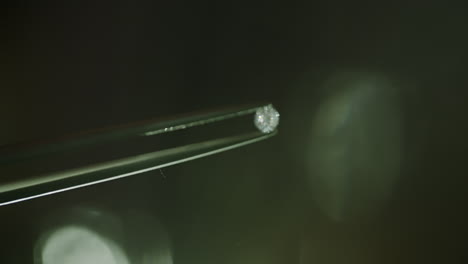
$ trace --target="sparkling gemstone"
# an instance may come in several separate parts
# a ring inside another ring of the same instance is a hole
[[[274,131],[275,130],[279,123],[279,118],[280,116],[278,112],[272,105],[268,105],[268,106],[261,107],[256,111],[254,121],[255,126],[262,132],[265,133],[270,133]]]

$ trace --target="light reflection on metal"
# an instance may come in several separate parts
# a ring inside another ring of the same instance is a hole
[[[253,114],[258,109],[257,107],[249,109],[240,111],[232,113],[224,114],[219,116],[211,117],[190,122],[167,127],[155,130],[145,132],[144,135],[147,136],[151,136],[179,130],[190,128],[192,127],[204,125],[229,119],[246,115]]]

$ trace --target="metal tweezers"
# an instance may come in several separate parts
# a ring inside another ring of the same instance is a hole
[[[276,134],[279,115],[269,103],[230,109],[183,116],[162,121],[151,121],[64,138],[57,140],[36,142],[32,144],[20,144],[0,147],[0,206],[8,205],[33,199],[123,178],[159,169],[173,165],[219,153],[270,138]],[[234,135],[223,136],[228,129],[230,123],[233,127]],[[246,131],[238,128],[240,124],[247,127]],[[192,143],[189,139],[199,139]],[[192,133],[199,136],[193,138]]]

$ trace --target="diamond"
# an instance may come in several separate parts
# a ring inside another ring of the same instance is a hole
[[[268,105],[263,107],[258,108],[255,114],[254,121],[255,126],[262,132],[265,133],[270,133],[274,131],[278,125],[279,123],[279,119],[280,115],[272,105]]]

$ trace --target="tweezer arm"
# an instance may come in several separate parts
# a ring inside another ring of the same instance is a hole
[[[165,150],[148,153],[136,156],[76,169],[70,170],[35,178],[30,180],[15,182],[11,184],[0,186],[0,206],[11,204],[45,196],[110,181],[119,179],[154,170],[196,159],[219,153],[263,140],[275,135],[276,133],[263,134],[259,132],[249,134],[217,139],[205,142],[197,143]]]
[[[38,142],[9,146],[4,146],[0,147],[0,165],[5,164],[24,159],[32,158],[57,152],[62,152],[86,146],[115,141],[121,141],[132,137],[151,136],[163,134],[185,129],[209,124],[255,113],[260,108],[265,105],[250,105],[246,106],[224,110],[219,110],[178,117],[166,120],[151,120],[119,127],[91,132],[86,132],[75,135],[64,137],[58,140],[48,139],[43,139]]]

